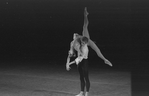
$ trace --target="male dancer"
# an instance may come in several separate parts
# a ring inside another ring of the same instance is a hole
[[[90,46],[97,54],[100,58],[104,60],[105,63],[111,66],[112,66],[111,62],[106,59],[102,54],[99,49],[96,45],[90,38],[88,30],[88,24],[89,24],[87,16],[89,13],[88,14],[87,9],[85,6],[84,16],[84,20],[83,33],[82,31],[83,35],[84,36],[79,35],[75,33],[73,39],[74,39],[71,43],[71,47],[69,53],[69,55],[67,59],[66,68],[68,70],[70,70],[70,65],[74,63],[76,63],[78,66],[78,70],[80,75],[81,87],[81,92],[77,95],[75,96],[88,96],[89,91],[90,87],[90,83],[88,73],[88,65],[87,61],[88,55],[88,46]],[[70,62],[70,57],[72,57],[74,53],[73,49],[74,51],[75,50],[78,52],[78,56],[74,61]],[[86,85],[86,91],[84,95],[84,89]],[[81,42],[79,42],[80,40],[81,38]]]

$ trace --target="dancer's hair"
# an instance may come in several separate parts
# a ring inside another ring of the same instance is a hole
[[[78,33],[74,33],[73,35],[73,39],[77,38],[79,35]]]
[[[81,53],[82,51],[82,40],[81,39],[83,38],[77,38],[77,41],[80,45],[80,49],[79,47]]]
[[[88,39],[87,37],[83,36],[82,39],[82,43],[83,41],[86,45],[87,44],[89,40]]]
[[[77,38],[77,41],[80,45],[80,49],[79,47],[80,51],[81,53],[82,51],[83,43],[86,44],[87,44],[89,40],[88,39],[87,37],[83,36],[84,37]]]

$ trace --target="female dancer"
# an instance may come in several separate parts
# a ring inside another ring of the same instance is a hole
[[[83,35],[84,36],[79,35],[75,33],[73,39],[75,39],[71,42],[71,46],[67,60],[66,67],[67,70],[70,70],[70,65],[74,63],[76,63],[78,66],[78,70],[80,75],[81,87],[81,92],[77,95],[75,96],[88,96],[90,87],[90,83],[88,73],[88,65],[87,61],[88,55],[88,46],[90,46],[97,54],[100,58],[104,60],[105,63],[111,66],[112,66],[111,62],[106,59],[102,54],[99,49],[96,45],[90,38],[88,30],[88,23],[89,25],[88,19],[87,17],[89,13],[88,14],[87,9],[85,6],[84,16],[84,20],[83,33],[82,31]],[[70,62],[70,57],[72,57],[74,53],[74,50],[76,50],[78,54],[78,56],[74,61]],[[86,87],[86,92],[84,92],[84,88]]]

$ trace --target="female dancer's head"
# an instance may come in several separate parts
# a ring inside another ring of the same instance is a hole
[[[74,33],[73,35],[73,39],[75,39],[80,36],[78,33]]]

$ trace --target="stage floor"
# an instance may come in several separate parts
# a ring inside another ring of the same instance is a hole
[[[74,96],[79,93],[80,89],[80,86],[79,75],[76,68],[74,68],[69,71],[64,70],[60,68],[52,67],[52,68],[48,70],[44,70],[39,68],[37,70],[30,68],[31,69],[26,68],[3,70],[0,71],[0,96]],[[89,96],[131,96],[131,74],[132,73],[128,72],[105,70],[104,69],[99,71],[91,70],[89,74],[91,84]]]

